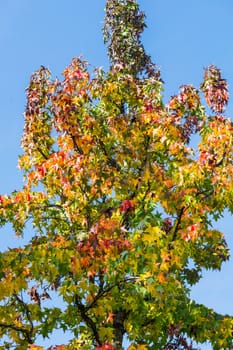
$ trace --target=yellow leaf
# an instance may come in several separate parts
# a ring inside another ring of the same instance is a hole
[[[147,345],[143,344],[131,344],[128,348],[127,350],[146,350],[148,349]]]
[[[147,345],[140,344],[142,345],[138,345],[137,350],[147,350],[148,349]]]

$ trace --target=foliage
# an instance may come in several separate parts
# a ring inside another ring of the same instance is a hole
[[[220,70],[213,66],[206,68],[201,89],[214,114],[208,115],[201,101],[200,91],[190,85],[182,86],[178,94],[172,97],[167,105],[162,100],[163,84],[154,66],[154,75],[149,59],[141,45],[139,35],[145,27],[144,19],[135,1],[109,0],[106,5],[107,17],[105,27],[112,63],[110,71],[97,70],[91,77],[87,63],[76,57],[64,71],[62,80],[52,79],[49,70],[42,67],[32,75],[28,89],[24,132],[22,140],[23,153],[18,162],[24,173],[25,183],[23,189],[0,197],[0,225],[11,222],[17,235],[21,236],[27,227],[33,231],[30,241],[25,246],[4,251],[0,256],[0,335],[5,343],[1,348],[8,349],[12,345],[17,349],[41,349],[35,344],[38,336],[49,337],[55,328],[73,333],[73,338],[68,345],[56,345],[53,349],[113,350],[122,348],[123,335],[127,335],[130,350],[163,349],[194,349],[192,342],[210,341],[214,349],[230,349],[232,344],[233,318],[219,314],[189,299],[190,288],[200,280],[203,269],[220,269],[223,262],[229,258],[229,252],[223,234],[214,228],[214,221],[223,215],[224,209],[233,210],[232,122],[222,115],[228,96],[226,81],[221,76]],[[122,36],[127,39],[128,52],[122,46]],[[198,144],[197,149],[192,148],[190,142],[194,137]],[[126,25],[128,33],[122,32]]]
[[[146,52],[141,42],[141,35],[146,26],[145,19],[145,14],[139,10],[139,6],[135,0],[108,0],[106,4],[105,12],[106,10],[105,21],[103,30],[104,38],[104,42],[109,44],[108,49],[109,58],[113,64],[119,64],[124,66],[124,70],[129,72],[133,75],[137,75],[140,73],[145,72],[149,75],[153,75],[160,79],[160,72],[155,70],[155,65],[152,63],[151,58]]]

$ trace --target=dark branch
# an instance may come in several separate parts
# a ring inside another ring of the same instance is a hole
[[[19,326],[17,326],[13,324],[9,324],[0,322],[0,328],[6,329],[10,329],[15,331],[18,332],[22,333],[29,344],[32,344],[33,343],[33,339],[31,338],[31,334],[30,330],[23,328]]]
[[[89,311],[85,307],[81,302],[78,296],[76,294],[75,297],[75,304],[77,307],[84,322],[89,326],[92,331],[97,344],[100,345],[101,345],[101,341],[99,336],[95,322],[88,316],[87,311]]]
[[[98,138],[97,140],[102,151],[106,157],[109,165],[113,167],[119,171],[120,170],[120,166],[117,164],[115,160],[110,157],[102,140]]]
[[[14,294],[15,299],[16,299],[23,308],[24,311],[29,323],[30,323],[30,330],[28,332],[30,336],[30,338],[32,338],[34,329],[34,327],[31,316],[31,313],[29,309],[27,304],[21,299],[19,297],[17,294]]]
[[[179,230],[182,218],[182,217],[184,213],[187,208],[183,206],[180,210],[180,211],[177,218],[173,232],[172,241],[173,242],[175,241],[177,237],[178,231]]]
[[[76,141],[74,136],[72,134],[71,137],[73,142],[74,148],[79,154],[83,155],[84,154],[83,150],[79,146]]]
[[[35,143],[37,150],[42,156],[44,159],[48,160],[49,157],[47,156],[37,144],[37,141],[35,137],[33,137],[33,142]]]

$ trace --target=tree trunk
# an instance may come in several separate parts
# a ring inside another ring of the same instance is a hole
[[[124,326],[124,322],[127,316],[127,312],[124,310],[120,310],[115,313],[113,324],[114,328],[114,337],[115,339],[114,344],[117,350],[122,350],[123,348],[123,338],[125,331],[126,333]]]

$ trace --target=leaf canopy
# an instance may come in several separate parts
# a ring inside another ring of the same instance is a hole
[[[42,66],[32,75],[28,89],[24,131],[22,141],[23,154],[19,157],[19,165],[24,173],[25,185],[21,190],[0,197],[0,225],[11,222],[17,235],[22,235],[29,221],[32,232],[31,239],[25,246],[4,251],[0,255],[0,336],[4,341],[3,350],[13,345],[16,349],[42,349],[35,344],[38,336],[49,337],[55,329],[72,332],[73,338],[68,345],[56,345],[54,349],[114,350],[122,348],[123,336],[127,335],[130,350],[160,349],[194,349],[191,341],[200,342],[210,341],[214,349],[230,349],[232,345],[233,318],[226,315],[221,315],[190,300],[190,288],[200,280],[203,269],[220,269],[223,262],[229,259],[229,251],[223,234],[214,228],[214,221],[223,215],[225,209],[233,211],[232,122],[222,115],[228,99],[227,84],[216,66],[207,67],[199,90],[191,85],[183,85],[176,96],[172,96],[167,105],[163,100],[163,83],[157,70],[141,44],[140,35],[145,27],[144,16],[135,0],[109,0],[106,5],[105,42],[109,42],[109,54],[112,64],[108,72],[98,69],[90,74],[87,62],[78,57],[65,69],[61,80],[53,79],[48,69]],[[214,114],[209,114],[201,101],[201,90]],[[197,148],[191,147],[193,138],[199,141]]]

